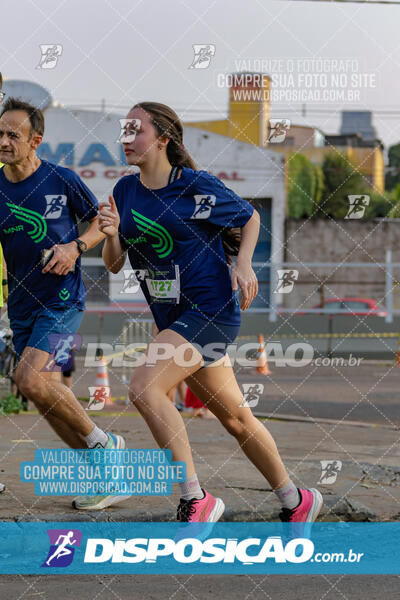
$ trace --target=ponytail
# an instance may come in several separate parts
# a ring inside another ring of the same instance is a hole
[[[229,266],[233,263],[231,256],[237,256],[239,251],[241,240],[241,228],[239,227],[229,229],[225,229],[221,234],[222,242],[226,260]]]

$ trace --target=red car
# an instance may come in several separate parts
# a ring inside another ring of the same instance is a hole
[[[354,315],[368,315],[373,316],[386,317],[387,313],[386,311],[378,306],[376,300],[368,298],[346,297],[342,298],[327,299],[324,304],[325,305],[320,304],[312,308],[325,308],[328,312],[333,314]],[[315,313],[310,313],[300,312],[296,314],[317,314]]]

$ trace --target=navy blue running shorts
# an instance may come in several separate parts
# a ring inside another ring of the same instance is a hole
[[[224,324],[216,323],[203,317],[196,312],[187,309],[182,315],[170,325],[167,328],[175,331],[181,335],[189,342],[195,345],[202,355],[205,362],[202,368],[206,367],[220,359],[225,355],[229,344],[233,343],[237,336],[240,328],[240,323],[228,325]]]
[[[19,361],[25,347],[33,347],[51,353],[49,338],[50,334],[74,335],[78,330],[85,312],[73,306],[67,306],[64,308],[49,308],[43,307],[38,310],[33,312],[29,318],[25,320],[10,319],[10,327],[13,332],[13,343]]]

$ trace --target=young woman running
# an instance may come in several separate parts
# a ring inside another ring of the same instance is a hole
[[[140,173],[125,176],[116,185],[108,204],[100,204],[99,228],[107,236],[103,249],[103,258],[107,269],[116,274],[123,267],[127,251],[159,331],[153,342],[174,351],[136,368],[130,384],[130,398],[146,421],[159,448],[172,450],[173,460],[186,462],[186,482],[180,483],[181,497],[177,513],[178,520],[192,522],[215,522],[223,515],[224,502],[201,487],[197,477],[187,434],[182,417],[167,395],[169,390],[183,380],[237,440],[243,452],[268,481],[282,505],[281,521],[314,522],[322,507],[322,497],[317,489],[298,489],[287,473],[271,434],[253,414],[250,408],[241,406],[243,397],[226,353],[226,345],[235,341],[240,325],[240,311],[248,308],[259,290],[251,262],[259,231],[260,216],[247,201],[243,200],[214,176],[203,170],[198,170],[183,145],[183,127],[176,113],[164,104],[143,102],[134,106],[128,114],[121,139],[128,164],[139,166]],[[232,247],[231,229],[241,227],[241,241],[236,263],[230,271],[227,248]],[[192,351],[190,363],[182,360],[182,345]],[[238,285],[243,293],[240,308],[237,297]]]

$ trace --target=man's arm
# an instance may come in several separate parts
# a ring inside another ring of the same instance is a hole
[[[54,274],[65,275],[70,271],[73,265],[80,254],[76,242],[73,241],[66,244],[56,245],[51,248],[54,249],[54,255],[47,265],[42,269],[42,273],[50,272]],[[90,249],[94,247],[102,241],[106,236],[98,228],[98,215],[92,219],[88,221],[89,225],[84,233],[78,238],[87,244],[87,248]]]
[[[87,229],[79,238],[87,244],[87,248],[90,249],[98,245],[106,236],[99,230],[98,225],[98,216],[89,221],[88,220],[89,225]],[[75,246],[76,246],[76,242],[72,242]]]

